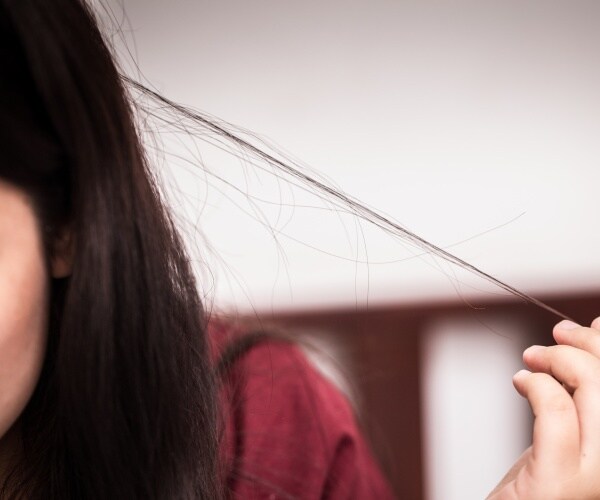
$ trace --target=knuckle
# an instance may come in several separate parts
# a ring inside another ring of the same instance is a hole
[[[551,368],[555,366],[556,364],[563,363],[573,351],[573,347],[569,345],[564,345],[561,344],[557,345],[549,346],[545,351],[544,355]]]
[[[585,346],[587,350],[593,353],[600,354],[600,331],[590,328],[585,338]]]
[[[540,407],[543,411],[553,413],[563,413],[573,411],[573,400],[567,393],[554,387],[555,382],[550,376],[543,373],[534,373],[531,377],[531,382],[533,390],[537,392],[540,403]]]
[[[586,344],[595,343],[597,344],[600,338],[600,331],[598,328],[590,327],[581,327],[575,330],[578,338]],[[600,327],[600,320],[598,323],[598,327]]]
[[[589,368],[588,377],[587,377],[592,383],[600,385],[600,362],[596,362]]]
[[[549,352],[553,354],[559,356],[564,356],[569,354],[570,353],[574,352],[574,347],[570,345],[558,344],[560,345],[556,345],[550,346]]]
[[[547,397],[544,406],[548,412],[557,413],[564,413],[572,411],[573,407],[572,403],[570,399],[563,396],[554,395]]]

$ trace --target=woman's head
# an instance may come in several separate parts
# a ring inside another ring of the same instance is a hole
[[[132,108],[113,58],[90,10],[82,0],[0,0],[0,345],[0,435],[19,422],[20,461],[14,462],[4,482],[4,496],[36,498],[214,498],[218,492],[216,411],[214,382],[208,359],[201,306],[188,257],[149,170],[134,123]]]

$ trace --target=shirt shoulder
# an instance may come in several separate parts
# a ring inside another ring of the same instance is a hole
[[[229,465],[229,487],[233,498],[263,498],[267,499],[310,498],[348,499],[353,498],[376,498],[384,500],[393,496],[358,425],[350,403],[340,391],[313,366],[299,346],[286,340],[264,339],[248,349],[234,364],[224,380],[222,405],[226,428],[224,444],[226,461]]]

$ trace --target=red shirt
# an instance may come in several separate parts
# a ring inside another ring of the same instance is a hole
[[[346,397],[310,363],[299,347],[288,342],[268,340],[251,347],[232,367],[226,380],[223,396],[226,425],[224,448],[229,490],[233,499],[367,499],[385,500],[394,498],[390,488],[384,479],[365,439],[359,430],[353,411]],[[222,326],[212,326],[210,335],[219,349],[230,337]]]

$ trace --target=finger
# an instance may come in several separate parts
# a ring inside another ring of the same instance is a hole
[[[587,351],[600,359],[600,331],[595,328],[586,328],[565,320],[557,324],[553,330],[553,335],[557,343],[563,345],[569,345]],[[596,325],[600,327],[600,321],[594,320]]]
[[[585,385],[591,386],[600,390],[600,359],[587,351],[568,345],[555,345],[551,346],[532,346],[523,352],[523,362],[533,371],[540,371],[553,376],[567,385],[569,389],[575,391]]]
[[[598,423],[600,419],[600,360],[588,352],[568,345],[557,345],[548,347],[528,348],[523,355],[524,362],[534,371],[541,372],[553,376],[560,382],[566,384],[566,388],[561,388],[564,392],[573,391],[572,401],[578,414],[582,449],[584,453],[589,454],[600,455],[600,427]]]
[[[600,330],[600,316],[596,318],[595,318],[592,322],[590,326],[595,329]]]
[[[535,418],[533,433],[532,458],[547,474],[561,474],[574,465],[579,463],[580,443],[579,421],[574,401],[562,386],[548,374],[542,373],[532,373],[526,370],[520,370],[513,378],[513,383],[520,394],[528,399]]]

